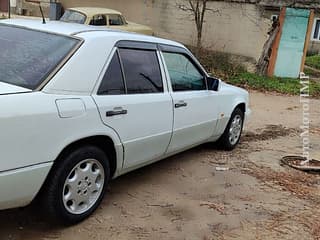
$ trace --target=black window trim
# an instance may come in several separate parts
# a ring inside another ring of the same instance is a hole
[[[117,42],[115,46],[118,48],[132,49],[145,50],[152,50],[157,51],[158,49],[159,51],[158,46],[156,43],[140,41],[125,40],[121,40]]]

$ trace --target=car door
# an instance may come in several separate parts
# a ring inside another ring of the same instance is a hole
[[[93,97],[99,109],[103,123],[112,128],[117,132],[122,142],[124,149],[124,168],[130,168],[161,157],[165,153],[170,141],[172,130],[173,115],[172,108],[172,100],[166,86],[163,82],[162,76],[163,69],[161,69],[159,62],[159,55],[156,49],[156,45],[135,43],[131,44],[126,42],[117,44],[118,48],[114,52],[97,92]]]
[[[219,112],[219,98],[218,93],[207,89],[206,78],[205,73],[188,52],[181,49],[177,48],[175,53],[175,48],[164,48],[162,52],[162,58],[165,64],[167,75],[170,80],[171,95],[173,100],[174,108],[174,122],[172,139],[168,149],[168,153],[179,151],[185,148],[204,142],[214,135],[214,134]]]

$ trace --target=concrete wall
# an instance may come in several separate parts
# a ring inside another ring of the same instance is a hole
[[[264,42],[266,41],[268,29],[271,22],[269,19],[263,18],[258,7],[253,4],[244,4],[220,2],[209,2],[209,8],[215,9],[219,9],[219,13],[207,12],[204,28],[203,45],[211,49],[242,55],[258,59],[260,55]],[[122,12],[128,20],[151,26],[154,30],[157,36],[168,38],[187,44],[196,44],[196,30],[195,25],[189,14],[178,9],[176,3],[188,3],[184,0],[103,0],[62,0],[60,1],[65,8],[77,6],[81,6],[104,7],[116,9]]]
[[[0,12],[7,12],[8,10],[8,0],[0,0]]]
[[[11,5],[11,12],[15,14],[29,16],[37,16],[37,17],[41,16],[41,15],[38,3],[31,3],[24,0],[15,0],[16,2],[15,7],[12,7]],[[41,5],[45,16],[47,17],[49,14],[49,9],[50,3],[49,5],[50,0],[41,0]]]

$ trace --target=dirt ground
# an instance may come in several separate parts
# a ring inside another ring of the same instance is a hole
[[[76,226],[65,228],[49,225],[35,204],[26,208],[0,212],[0,240],[47,240],[58,239],[62,240],[115,239],[185,239],[189,240],[234,239],[320,239],[320,173],[303,173],[281,165],[280,160],[283,156],[302,153],[302,145],[299,128],[302,123],[302,110],[299,98],[251,92],[251,105],[253,115],[246,127],[242,142],[234,152],[226,152],[218,150],[211,144],[204,145],[118,178],[112,182],[108,193],[98,211],[86,221]],[[320,160],[320,100],[311,100],[311,140],[312,156]],[[217,171],[216,167],[230,168],[226,171]]]

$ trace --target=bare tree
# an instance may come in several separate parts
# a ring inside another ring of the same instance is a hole
[[[209,0],[185,0],[185,3],[179,3],[177,4],[178,8],[184,11],[189,12],[193,19],[195,23],[197,32],[197,49],[196,54],[199,55],[202,45],[203,30],[203,26],[205,21],[205,15],[207,11],[209,11],[217,13],[220,11],[218,10],[212,9],[207,7]]]

